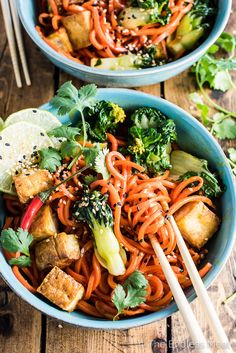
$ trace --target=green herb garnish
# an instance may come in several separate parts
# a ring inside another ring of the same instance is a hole
[[[1,233],[0,242],[3,248],[9,252],[19,252],[23,254],[22,256],[9,260],[10,265],[17,265],[21,267],[26,267],[31,265],[31,261],[30,256],[29,247],[33,240],[33,236],[27,231],[22,229],[23,228],[18,228],[16,232],[11,228],[7,228],[9,229],[3,229]]]
[[[112,301],[116,307],[118,311],[114,319],[117,319],[124,309],[134,308],[141,304],[145,302],[147,293],[148,282],[144,275],[140,271],[136,270],[126,279],[123,285],[118,284],[115,289],[112,297]]]

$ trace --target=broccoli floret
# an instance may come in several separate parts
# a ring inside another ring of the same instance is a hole
[[[148,171],[152,173],[158,173],[171,168],[170,159],[171,143],[176,140],[176,131],[174,122],[159,111],[153,108],[139,108],[132,114],[131,119],[134,124],[129,130],[130,142],[128,149],[135,161],[144,167]]]
[[[116,104],[111,102],[107,102],[103,100],[98,102],[95,106],[87,111],[86,121],[88,124],[88,134],[91,139],[96,141],[103,142],[107,140],[106,133],[108,132],[115,133],[120,123],[124,122],[126,116],[124,110]]]
[[[172,162],[171,178],[176,180],[183,180],[187,179],[192,176],[196,176],[197,175],[202,177],[204,181],[202,188],[202,190],[207,197],[211,198],[215,197],[219,197],[222,193],[224,188],[222,188],[217,178],[216,174],[209,171],[208,167],[208,163],[205,159],[200,159],[190,154],[180,150],[176,150],[171,153],[171,164]]]
[[[99,191],[91,191],[86,187],[84,189],[80,200],[75,202],[73,209],[73,217],[77,220],[86,222],[92,231],[94,238],[97,252],[102,259],[102,263],[105,263],[109,273],[116,276],[124,274],[125,268],[120,252],[120,246],[113,230],[113,218],[112,211],[107,202],[107,196],[102,195]]]
[[[210,27],[215,14],[216,14],[216,5],[215,1],[209,0],[196,0],[190,12],[185,15],[182,19],[175,33],[167,42],[167,47],[170,52],[175,56],[179,56],[183,55],[186,50],[190,50],[196,45],[199,40],[206,32]]]

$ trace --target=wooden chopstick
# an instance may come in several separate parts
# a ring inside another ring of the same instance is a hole
[[[219,350],[225,353],[233,353],[231,346],[219,319],[214,307],[201,278],[187,247],[173,216],[168,217],[174,230],[176,237],[178,247],[187,269],[188,273],[198,297],[209,325],[211,328],[216,340],[218,350]]]
[[[11,56],[12,63],[16,81],[17,87],[21,88],[22,84],[20,72],[18,62],[17,52],[14,34],[13,30],[13,26],[12,22],[10,9],[9,5],[8,0],[1,0],[1,3],[3,16],[6,32],[7,37]]]
[[[149,235],[150,240],[155,253],[159,261],[169,286],[171,290],[176,303],[182,316],[186,326],[188,330],[194,345],[195,346],[194,351],[196,353],[211,353],[211,351],[206,340],[193,312],[179,283],[159,243],[154,235]]]
[[[16,0],[9,0],[12,17],[17,43],[18,48],[24,74],[26,83],[29,87],[31,84],[31,82],[28,68],[26,59],[23,41],[22,35],[21,26],[16,8],[15,1]]]
[[[21,62],[25,79],[27,85],[31,85],[31,82],[25,54],[22,35],[20,23],[15,4],[15,0],[0,0],[1,4],[4,21],[7,36],[11,57],[14,73],[16,81],[17,87],[22,88],[22,83],[19,65],[18,61],[18,57],[17,48],[18,47]],[[15,40],[16,37],[16,42]],[[17,41],[17,46],[16,45]]]

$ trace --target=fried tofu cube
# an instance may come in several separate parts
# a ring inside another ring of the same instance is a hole
[[[52,186],[53,186],[53,180],[51,174],[46,170],[39,170],[29,169],[24,173],[22,173],[13,177],[17,194],[21,203],[27,203],[28,200],[39,193],[48,189]]]
[[[59,30],[53,33],[47,37],[48,40],[54,44],[57,48],[61,49],[66,52],[72,52],[73,50],[72,46],[67,33],[65,29],[64,28],[60,28]]]
[[[189,203],[183,206],[180,210],[176,212],[174,217],[181,233],[188,243],[194,247],[199,249],[203,247],[206,243],[214,234],[218,229],[220,221],[218,217],[202,202],[195,202]]]
[[[34,241],[41,241],[51,236],[55,235],[58,231],[58,223],[56,218],[52,211],[51,207],[48,205],[44,205],[39,211],[33,221],[29,230],[29,232],[33,235],[34,239]]]
[[[54,304],[58,306],[62,309],[66,311],[71,312],[76,308],[78,301],[82,299],[84,293],[84,289],[83,285],[78,282],[72,277],[64,272],[62,270],[55,266],[47,275],[44,279],[40,286],[37,288],[37,292],[41,294],[49,300]]]
[[[79,243],[77,237],[73,234],[67,234],[63,232],[56,235],[46,239],[40,242],[35,245],[35,255],[36,265],[39,270],[42,271],[52,267],[56,266],[63,269],[68,266],[73,262],[79,259],[80,255],[80,250]]]
[[[67,32],[73,48],[76,50],[87,47],[91,44],[90,40],[91,24],[91,15],[90,11],[83,11],[80,13],[67,16],[62,19],[62,22]]]

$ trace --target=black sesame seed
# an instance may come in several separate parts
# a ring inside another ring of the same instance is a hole
[[[33,113],[37,113],[37,110],[33,109],[35,110],[32,110]]]
[[[117,202],[117,205],[120,206],[122,205],[121,202]]]
[[[16,176],[19,172],[17,171],[15,172]]]
[[[141,202],[142,198],[139,198],[139,202]]]
[[[23,155],[23,159],[26,159],[26,155]]]
[[[35,146],[33,146],[34,151],[37,147],[36,144]]]
[[[41,132],[40,134],[41,136],[45,136],[44,133]]]
[[[116,203],[112,206],[115,208],[116,207]]]
[[[5,143],[5,146],[10,146],[10,143]]]
[[[2,160],[2,156],[0,156],[0,160]]]
[[[123,196],[125,198],[129,195],[126,193],[124,193]]]
[[[2,136],[0,136],[0,140],[2,140]]]

